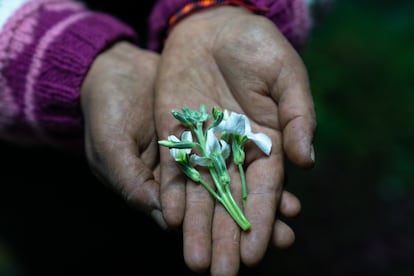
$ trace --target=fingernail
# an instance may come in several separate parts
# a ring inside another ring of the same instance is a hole
[[[313,144],[312,143],[310,150],[310,157],[313,163],[314,161],[315,163],[315,153]]]
[[[161,211],[156,209],[155,209],[151,211],[151,216],[156,223],[164,230],[167,230],[168,228],[168,227],[164,219]]]

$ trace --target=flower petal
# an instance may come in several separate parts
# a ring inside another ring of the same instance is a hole
[[[262,133],[251,133],[247,134],[248,138],[254,142],[266,155],[269,155],[271,151],[272,146],[272,142],[271,140],[266,134]]]
[[[174,159],[175,161],[179,161],[180,159],[180,150],[175,148],[170,148],[170,154]]]
[[[224,159],[227,159],[230,155],[230,150],[231,152],[229,144],[225,141],[224,140],[220,140],[221,148],[221,153]]]
[[[181,136],[182,141],[185,141],[192,142],[193,140],[192,136],[191,131],[184,131]]]
[[[180,160],[179,159],[179,149],[174,148],[170,148],[169,150],[170,154],[174,159],[176,161]],[[169,141],[177,142],[181,142],[180,141],[177,137],[173,135],[169,135],[168,138]]]
[[[220,150],[220,145],[218,140],[215,134],[214,133],[213,129],[211,129],[207,131],[206,151],[206,152],[209,157],[211,153]]]
[[[191,149],[190,148],[186,149],[170,148],[170,154],[174,159],[174,160],[179,162],[185,160],[185,155],[191,153]],[[182,133],[182,141],[187,141],[192,142],[192,138],[191,133],[190,131],[186,131]],[[180,140],[174,135],[169,135],[168,138],[169,141],[176,142],[180,142]],[[187,133],[185,132],[189,132],[189,134]]]
[[[252,132],[252,130],[249,119],[244,115],[242,116],[245,116],[245,133],[246,135]]]
[[[190,162],[194,164],[196,164],[202,166],[208,166],[211,162],[210,158],[206,157],[202,157],[195,154],[192,154],[190,157]]]
[[[243,135],[245,134],[245,122],[247,118],[245,115],[240,114],[233,112],[229,116],[226,120],[222,120],[222,121],[219,125],[214,128],[214,131],[221,131],[221,132],[225,131],[229,133]]]
[[[179,138],[178,138],[174,135],[169,135],[168,138],[169,141],[178,142],[180,142]]]

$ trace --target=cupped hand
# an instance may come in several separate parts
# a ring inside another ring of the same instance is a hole
[[[284,156],[300,168],[311,168],[314,163],[312,143],[316,122],[306,69],[299,55],[274,24],[265,18],[238,7],[219,7],[194,14],[180,22],[173,28],[166,41],[162,54],[156,83],[155,114],[158,137],[165,140],[171,133],[180,138],[183,127],[171,114],[171,110],[185,107],[198,110],[202,103],[209,109],[215,106],[246,115],[250,118],[253,132],[262,132],[271,137],[273,147],[270,155],[266,156],[253,146],[246,147],[246,176],[249,193],[244,211],[251,224],[251,230],[242,232],[223,207],[215,202],[205,188],[183,177],[166,147],[160,148],[161,182],[161,200],[164,217],[169,225],[183,226],[185,260],[190,268],[196,271],[203,271],[209,267],[212,275],[236,275],[241,261],[248,266],[257,264],[263,257],[271,241],[282,246],[288,246],[295,236],[291,228],[276,218],[283,189],[284,167]],[[235,198],[241,198],[240,184],[237,180],[236,168],[228,167],[232,178],[231,187]],[[295,198],[291,193],[286,198]]]
[[[95,59],[83,83],[81,90],[81,105],[85,123],[85,148],[88,162],[92,171],[99,179],[121,195],[133,207],[142,212],[151,216],[161,227],[165,228],[166,224],[162,216],[159,197],[159,184],[156,180],[156,174],[159,167],[157,139],[155,133],[153,114],[153,87],[159,58],[157,54],[139,48],[127,42],[118,42]]]

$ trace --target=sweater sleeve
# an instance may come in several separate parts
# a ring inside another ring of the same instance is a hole
[[[238,1],[255,6],[260,10],[262,14],[271,20],[287,38],[295,48],[299,49],[303,47],[306,42],[312,24],[309,5],[311,1],[301,0],[250,0],[248,1]],[[161,51],[168,28],[168,22],[170,18],[186,5],[192,2],[199,2],[188,0],[158,0],[153,9],[149,19],[149,36],[148,47],[153,50]]]
[[[135,31],[115,18],[103,13],[92,12],[79,2],[68,0],[32,0],[26,2],[9,16],[1,28],[0,37],[0,137],[13,143],[30,144],[44,144],[65,149],[81,149],[83,141],[83,128],[82,115],[80,107],[80,88],[83,80],[92,62],[97,55],[116,41],[123,39],[135,40]]]

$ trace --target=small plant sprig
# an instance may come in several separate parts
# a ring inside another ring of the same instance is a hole
[[[168,140],[162,140],[158,141],[159,144],[169,148],[172,156],[186,176],[195,182],[204,186],[216,200],[220,202],[226,209],[232,217],[244,231],[250,229],[251,225],[234,199],[230,187],[230,176],[228,172],[226,161],[232,153],[234,164],[238,167],[242,188],[242,202],[244,207],[248,196],[247,187],[243,165],[245,160],[245,155],[244,146],[250,140],[254,142],[265,154],[269,155],[271,150],[272,143],[270,138],[266,135],[262,133],[253,133],[248,119],[245,115],[232,112],[230,113],[226,110],[222,111],[217,107],[213,107],[211,115],[207,113],[205,105],[202,104],[199,111],[190,109],[183,107],[180,112],[176,110],[171,111],[173,116],[189,129],[183,132],[180,139],[173,135],[168,136]],[[200,173],[197,169],[197,166],[207,167],[213,181],[215,189],[203,179]],[[211,118],[214,118],[207,127],[207,125]],[[197,151],[199,154],[193,153]]]

